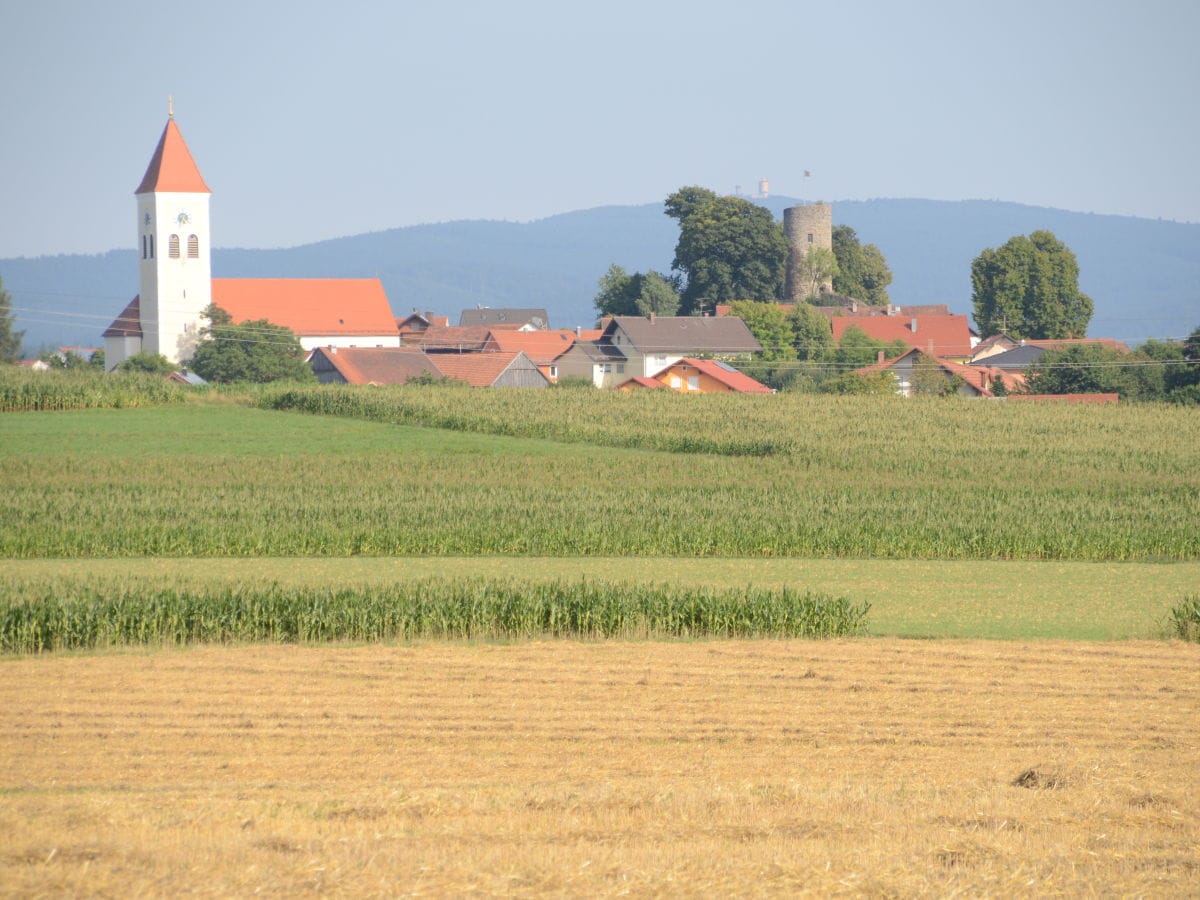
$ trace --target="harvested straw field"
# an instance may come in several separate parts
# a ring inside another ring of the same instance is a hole
[[[0,664],[0,884],[8,895],[453,894],[913,894],[1185,894],[1200,882],[1200,646],[1167,641],[1096,644],[857,639],[819,642],[429,644],[361,647],[268,646],[9,659]]]

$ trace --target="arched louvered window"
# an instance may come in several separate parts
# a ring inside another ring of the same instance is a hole
[[[155,257],[154,240],[154,236],[152,233],[149,237],[149,258],[153,259]]]
[[[188,237],[187,250],[187,254],[188,258],[199,258],[199,246],[198,235],[193,234]]]
[[[147,259],[147,238],[144,234],[142,237],[142,259]]]
[[[169,258],[180,258],[180,240],[178,234],[173,234],[169,236]]]

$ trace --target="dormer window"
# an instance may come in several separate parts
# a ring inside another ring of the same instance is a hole
[[[173,234],[169,236],[169,258],[176,259],[180,258],[180,240],[178,234]]]
[[[198,235],[193,234],[188,237],[187,250],[187,256],[194,259],[199,257],[199,246]]]

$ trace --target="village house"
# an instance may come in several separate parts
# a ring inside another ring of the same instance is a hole
[[[881,360],[874,364],[856,370],[860,375],[886,371],[895,376],[897,383],[897,393],[906,397],[918,392],[919,380],[922,374],[942,377],[955,386],[957,394],[968,397],[992,397],[997,395],[995,389],[997,383],[1003,386],[1003,393],[1012,393],[1025,389],[1025,376],[994,367],[966,365],[930,354],[918,349],[911,349],[890,360]]]
[[[399,385],[422,375],[438,378],[443,376],[420,348],[407,347],[393,348],[347,348],[325,347],[315,349],[308,360],[319,382],[325,384],[382,385]]]
[[[650,378],[640,377],[631,380],[633,386],[648,387],[647,381],[681,393],[744,393],[773,394],[773,390],[734,368],[724,361],[686,357],[671,364]],[[618,386],[623,390],[630,381]]]
[[[634,377],[652,377],[668,366],[686,357],[744,357],[763,349],[742,320],[734,317],[664,317],[652,315],[647,317],[619,316],[608,319],[600,336],[596,341],[575,340],[573,347],[557,359],[558,377],[581,376],[590,378],[597,387],[612,388]]]

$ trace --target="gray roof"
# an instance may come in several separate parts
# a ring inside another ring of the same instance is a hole
[[[627,358],[617,346],[597,341],[576,340],[568,352],[575,351],[584,355],[595,362],[623,361]]]
[[[549,317],[546,309],[532,308],[499,308],[481,307],[473,309],[465,309],[461,312],[459,326],[467,326],[517,324],[529,324],[539,329],[549,329]]]
[[[985,357],[972,364],[978,366],[991,367],[1014,371],[1022,371],[1039,361],[1042,355],[1046,352],[1046,348],[1025,344],[1004,352]]]
[[[601,343],[609,343],[619,328],[636,349],[643,353],[668,352],[690,353],[707,352],[742,353],[762,351],[762,347],[741,319],[732,316],[712,317],[653,317],[620,316],[612,318],[601,336]]]

